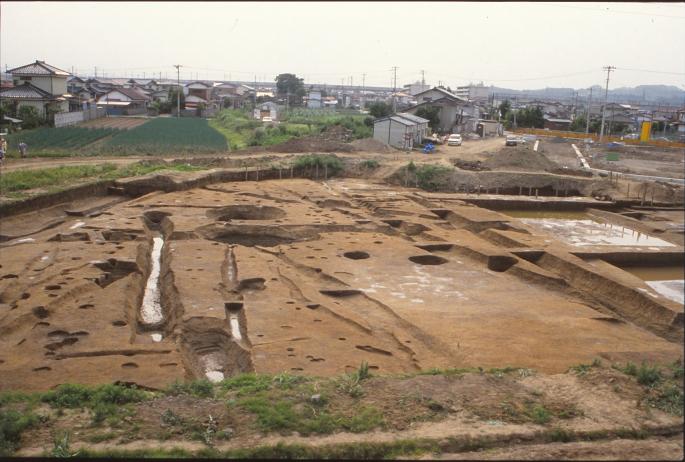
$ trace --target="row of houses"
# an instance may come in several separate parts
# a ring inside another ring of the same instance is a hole
[[[98,106],[106,108],[108,114],[131,115],[147,113],[151,104],[155,102],[165,103],[170,100],[172,91],[178,88],[178,82],[170,80],[105,78],[101,77],[81,78],[38,59],[33,63],[18,67],[7,71],[8,80],[4,80],[0,89],[0,100],[9,105],[16,114],[22,106],[34,107],[42,118],[49,118],[56,113],[80,111]],[[246,85],[224,82],[202,81],[182,82],[185,107],[189,109],[230,107],[239,108],[255,93],[254,89]]]

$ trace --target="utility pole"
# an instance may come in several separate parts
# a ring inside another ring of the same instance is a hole
[[[396,111],[396,95],[395,97],[396,89],[396,78],[398,66],[395,66],[392,68],[394,72],[393,85],[393,90],[392,103],[393,113],[397,112]]]
[[[422,92],[424,88],[422,87],[425,87],[425,71],[423,70],[421,70],[422,80],[421,82],[422,86],[421,90]]]
[[[180,85],[180,68],[183,65],[177,64],[176,65],[172,65],[177,69],[177,84],[178,90],[177,97],[177,118],[181,117],[180,116],[180,101],[181,97],[182,89]]]
[[[602,110],[602,116],[600,134],[599,138],[599,142],[601,143],[604,135],[605,117],[605,112],[608,99],[608,89],[610,74],[611,71],[617,69],[612,66],[607,66],[602,69],[607,70],[607,76],[605,92],[605,97],[604,104]]]
[[[362,87],[361,102],[361,106],[363,110],[365,106],[365,79],[366,73],[363,73],[362,76]]]
[[[590,91],[588,100],[588,104],[586,120],[586,134],[589,134],[589,128],[591,112],[592,92],[592,87],[590,87]]]

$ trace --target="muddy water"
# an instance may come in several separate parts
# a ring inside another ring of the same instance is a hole
[[[549,233],[574,246],[628,246],[651,247],[657,248],[662,247],[674,247],[675,245],[663,240],[643,233],[624,226],[599,222],[589,219],[521,218],[521,222],[534,226]]]
[[[164,244],[164,239],[161,237],[153,237],[153,247],[150,258],[151,258],[152,267],[146,284],[144,296],[141,307],[141,317],[144,324],[155,324],[161,322],[163,318],[161,303],[161,297],[159,287],[159,281],[161,265],[161,254]]]
[[[525,210],[496,210],[498,212],[511,217],[518,218],[543,219],[576,220],[586,220],[591,218],[585,211],[564,211],[524,209]]]
[[[665,267],[622,267],[622,269],[644,280],[650,287],[663,296],[679,303],[683,304],[685,300],[685,270],[679,266],[667,266]]]
[[[645,281],[681,280],[684,279],[685,270],[680,266],[645,267],[633,267],[629,266],[623,267],[622,265],[621,269],[638,277]]]

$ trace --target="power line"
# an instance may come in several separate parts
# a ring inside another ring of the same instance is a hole
[[[639,69],[623,68],[617,68],[615,69],[621,70],[652,73],[666,74],[677,75],[685,75],[685,73],[681,72],[660,71],[652,70]]]

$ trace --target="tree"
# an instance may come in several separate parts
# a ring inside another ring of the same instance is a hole
[[[440,107],[428,106],[418,108],[415,115],[423,118],[428,120],[430,128],[434,131],[437,131],[440,124],[440,119],[439,115],[440,111]]]
[[[41,125],[43,121],[38,112],[36,108],[31,106],[21,106],[18,111],[18,118],[22,120],[22,128],[27,129],[35,128]]]
[[[384,102],[373,102],[368,106],[370,115],[376,118],[386,117],[392,114],[392,107],[388,104]]]
[[[185,109],[185,96],[183,93],[182,88],[179,92],[179,88],[171,88],[169,91],[169,100],[172,104],[172,108],[177,108],[178,106],[178,94],[180,93],[180,107],[181,109]]]
[[[499,106],[500,117],[502,118],[506,118],[507,114],[511,109],[511,104],[508,100],[504,100]]]
[[[570,131],[577,132],[584,132],[586,128],[586,118],[583,114],[579,116],[575,117],[571,124],[569,128]]]
[[[277,87],[277,94],[280,96],[287,96],[289,104],[300,104],[302,98],[306,93],[304,86],[303,79],[298,77],[294,74],[286,73],[278,75],[275,79]]]

